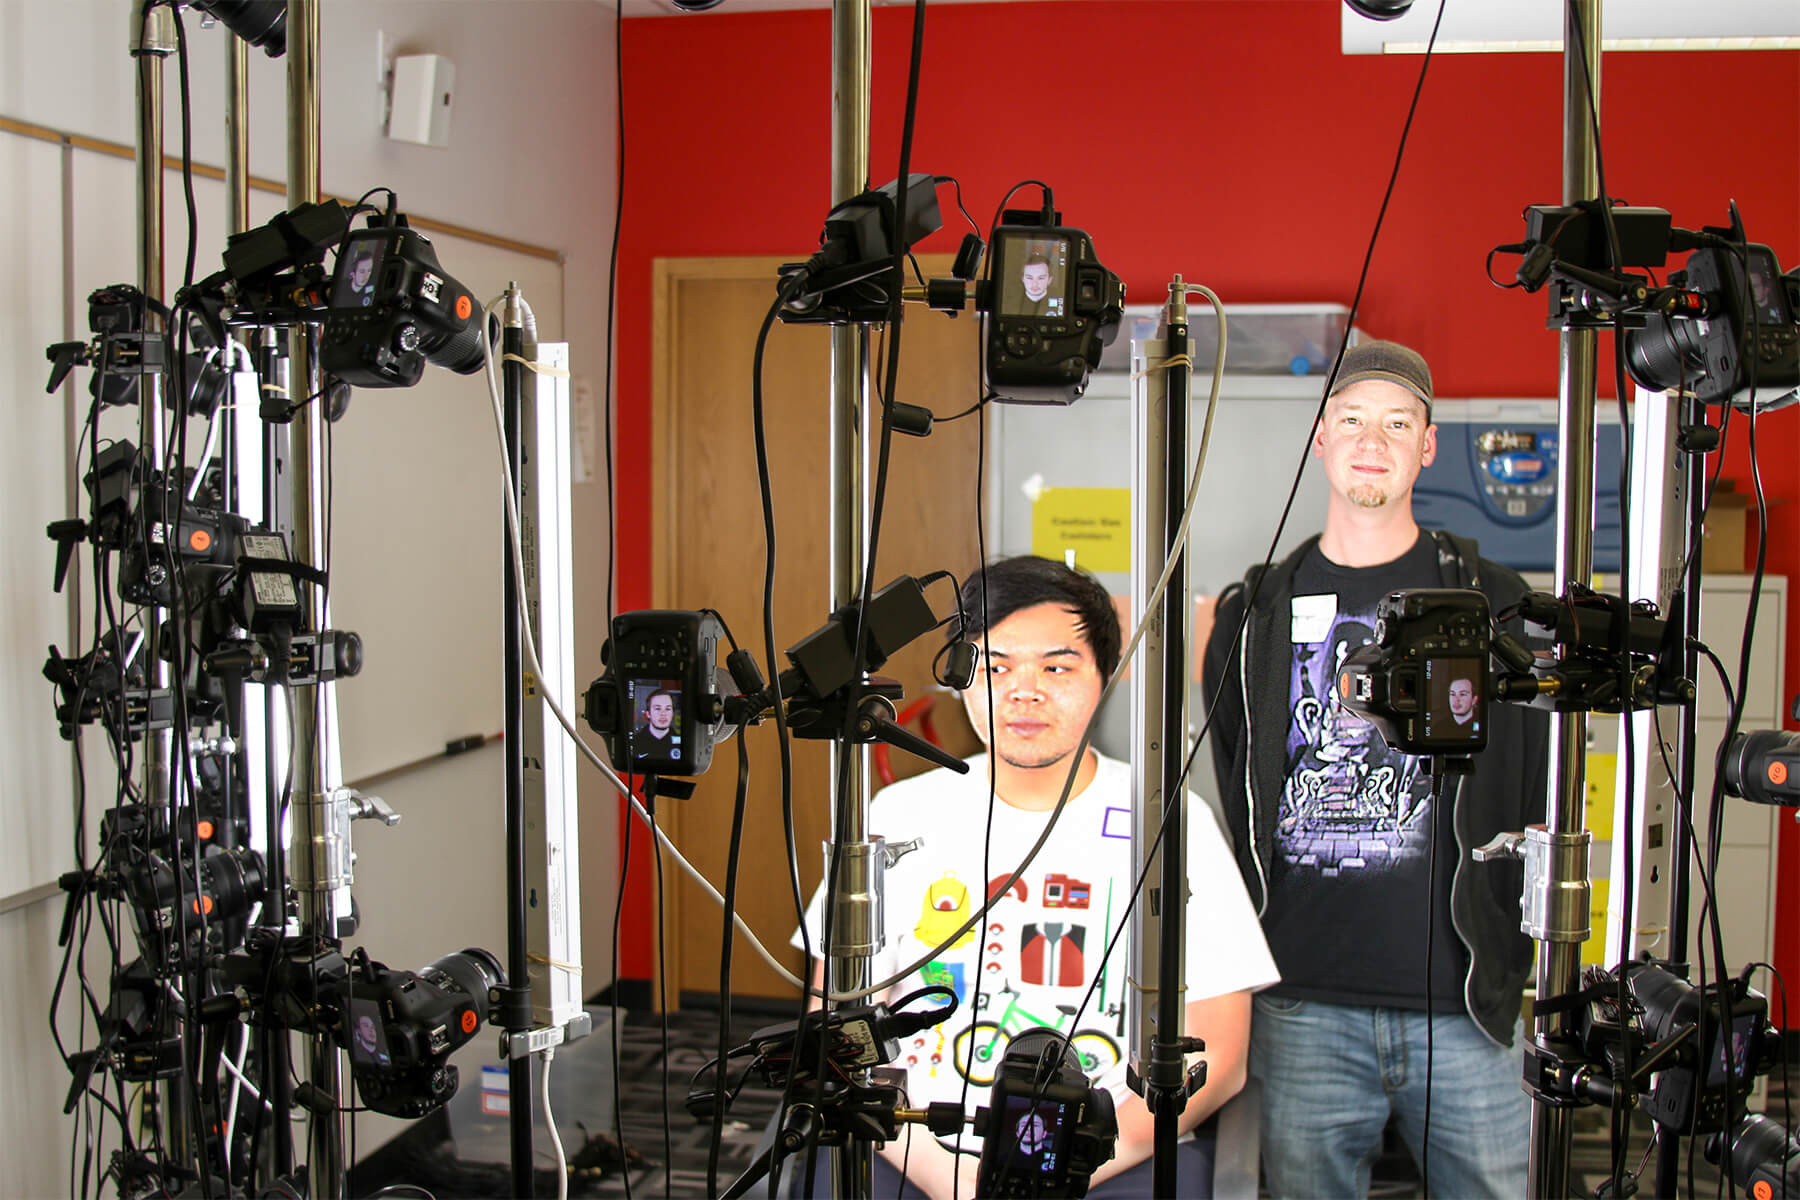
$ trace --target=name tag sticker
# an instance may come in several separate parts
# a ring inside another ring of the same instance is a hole
[[[1295,644],[1315,644],[1323,642],[1329,633],[1337,613],[1337,594],[1319,594],[1315,595],[1294,596],[1291,600],[1291,626],[1290,641]]]

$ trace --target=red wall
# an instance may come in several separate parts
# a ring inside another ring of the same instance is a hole
[[[931,5],[911,169],[959,176],[969,208],[984,229],[1007,187],[1026,177],[1049,181],[1067,222],[1088,230],[1103,261],[1123,277],[1133,301],[1154,301],[1175,271],[1234,302],[1351,301],[1422,60],[1339,53],[1339,0],[1074,0],[1047,4]],[[729,13],[626,21],[623,56],[628,155],[618,313],[619,562],[648,562],[652,260],[664,256],[809,254],[829,202],[830,89],[828,13]],[[1482,275],[1488,249],[1522,237],[1522,206],[1560,200],[1561,56],[1447,55],[1432,61],[1357,323],[1423,351],[1443,396],[1555,396],[1558,387],[1558,338],[1544,328],[1545,299],[1495,288]],[[1787,267],[1800,261],[1800,52],[1609,54],[1601,89],[1606,182],[1612,196],[1671,210],[1678,225],[1724,224],[1728,199],[1738,201],[1751,239],[1769,243]],[[1800,576],[1800,407],[1761,419],[1758,454],[1771,503],[1769,572]],[[912,9],[876,9],[872,183],[896,175]],[[1800,979],[1800,832],[1785,821],[1777,962]],[[625,976],[648,977],[652,965],[647,854],[636,854],[620,955]],[[619,575],[622,610],[650,603],[648,573],[625,565]],[[1800,692],[1800,622],[1789,608],[1786,696]],[[1743,421],[1735,421],[1726,474],[1749,483]],[[965,229],[944,192],[946,227],[923,248],[950,252]]]

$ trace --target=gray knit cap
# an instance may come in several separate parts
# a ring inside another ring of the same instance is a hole
[[[1331,394],[1336,394],[1352,384],[1369,379],[1381,379],[1404,387],[1424,403],[1429,417],[1433,393],[1430,371],[1424,359],[1415,351],[1398,343],[1386,341],[1369,341],[1346,350]]]

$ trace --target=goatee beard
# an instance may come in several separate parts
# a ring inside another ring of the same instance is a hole
[[[1348,499],[1357,506],[1371,509],[1383,507],[1389,499],[1386,493],[1373,484],[1359,484],[1351,487],[1347,493]]]

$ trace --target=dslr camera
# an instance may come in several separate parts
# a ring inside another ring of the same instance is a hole
[[[347,236],[338,252],[324,324],[321,364],[327,373],[355,387],[409,387],[417,383],[427,362],[469,375],[483,368],[483,312],[470,292],[442,269],[429,239],[408,227],[404,215],[395,213]]]
[[[1119,277],[1098,262],[1091,240],[1084,231],[1060,225],[1060,214],[1008,210],[994,233],[991,255],[991,286],[985,332],[988,388],[996,398],[1006,402],[1066,405],[1081,397],[1105,347],[1114,340],[1122,317],[1125,291]]]
[[[1652,313],[1643,328],[1631,331],[1627,339],[1627,366],[1636,383],[1657,391],[1687,386],[1701,402],[1749,407],[1754,386],[1759,412],[1794,402],[1800,390],[1800,273],[1782,274],[1776,254],[1767,245],[1742,243],[1700,249],[1691,254],[1683,271],[1671,274],[1670,282],[1704,295],[1707,315],[1695,320]]]
[[[1085,1197],[1092,1173],[1115,1154],[1118,1126],[1111,1092],[1091,1085],[1066,1038],[1042,1026],[1025,1032],[1010,1042],[995,1075],[988,1106],[977,1115],[977,1130],[983,1138],[976,1192],[979,1196]]]
[[[1583,977],[1586,1004],[1574,1022],[1586,1056],[1614,1071],[1623,1063],[1622,1044],[1633,1046],[1632,1058],[1641,1064],[1655,1053],[1658,1066],[1643,1083],[1623,1081],[1633,1090],[1642,1090],[1641,1109],[1661,1126],[1686,1134],[1725,1133],[1739,1124],[1753,1082],[1779,1062],[1781,1035],[1768,1022],[1768,1001],[1742,978],[1713,981],[1701,989],[1662,964],[1642,959],[1624,964],[1613,971],[1590,967]],[[1624,975],[1624,1009],[1619,1006],[1619,976]]]
[[[724,628],[719,618],[710,612],[647,610],[616,615],[602,655],[608,671],[592,684],[584,696],[584,718],[594,730],[607,738],[612,761],[629,774],[687,776],[700,774],[709,768],[724,712],[714,663]]]
[[[451,1053],[472,1039],[489,1018],[491,989],[505,985],[505,974],[495,956],[483,949],[471,948],[437,959],[417,973],[393,969],[364,959],[352,977],[342,1028],[335,1031],[350,1056],[353,1077],[365,1105],[376,1112],[407,1119],[425,1116],[449,1101],[459,1088],[459,1070],[446,1061]]]
[[[1337,673],[1337,691],[1342,703],[1377,727],[1387,744],[1410,754],[1463,756],[1486,748],[1491,638],[1488,603],[1479,590],[1417,589],[1390,593],[1378,602],[1375,640],[1347,654]]]

